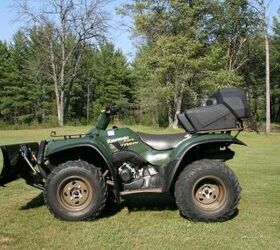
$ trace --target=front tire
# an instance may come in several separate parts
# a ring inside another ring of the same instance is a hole
[[[100,170],[94,166],[84,161],[78,160],[76,161],[69,161],[60,165],[51,172],[47,179],[44,194],[45,203],[52,214],[63,220],[74,221],[87,220],[96,218],[102,211],[105,205],[107,197],[107,189]]]
[[[175,185],[175,194],[176,202],[182,215],[187,218],[194,221],[217,222],[228,220],[235,212],[240,199],[240,193],[241,189],[237,178],[233,171],[222,162],[205,159],[194,162],[187,166],[185,168],[180,174]]]

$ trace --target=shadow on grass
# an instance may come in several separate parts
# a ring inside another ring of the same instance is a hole
[[[143,193],[145,194],[130,195],[124,196],[124,202],[120,204],[114,203],[113,201],[109,201],[101,215],[97,218],[99,219],[111,217],[115,215],[123,209],[127,208],[129,212],[144,211],[162,211],[167,210],[171,211],[178,210],[175,200],[169,193],[155,194],[157,193]],[[36,208],[45,205],[43,195],[43,193],[41,193],[35,197],[30,201],[26,204],[19,209],[21,210],[26,210]],[[239,214],[239,210],[237,209],[227,220],[231,220],[235,218]],[[181,212],[180,215],[185,218]]]
[[[234,213],[224,220],[223,220],[218,223],[223,223],[229,221],[233,219],[237,216],[238,216],[239,212],[239,209],[237,208]],[[188,218],[184,216],[181,212],[179,212],[180,216],[185,219],[189,219]],[[216,223],[218,222],[209,221],[205,221],[205,223]],[[191,219],[190,220],[191,222]]]
[[[272,131],[275,132],[280,132],[280,123],[276,123],[272,124]]]
[[[140,194],[128,195],[122,198],[125,200],[120,204],[115,203],[113,202],[109,202],[106,206],[103,213],[99,216],[99,219],[106,218],[113,216],[122,210],[122,209],[127,208],[130,214],[131,213],[139,211],[160,211],[169,210],[173,211],[178,209],[174,199],[170,194],[166,193],[161,194],[149,193],[143,193],[145,194]]]
[[[237,215],[238,217],[239,211],[238,207],[233,214],[229,217],[227,221],[230,220],[234,219]]]
[[[111,201],[108,202],[103,212],[99,217],[99,219],[103,218],[112,217],[126,207],[129,212],[145,210],[148,211],[154,211],[173,210],[177,210],[176,204],[173,198],[170,194],[149,194],[145,194],[129,195],[124,198],[124,202],[120,204],[115,203]],[[24,210],[33,209],[45,205],[43,195],[43,193],[41,193],[35,197],[30,201],[26,204],[21,207],[20,210]]]
[[[20,208],[20,210],[24,210],[31,209],[43,206],[45,203],[44,204],[43,192],[40,193],[40,194],[35,197],[30,201],[26,204]]]
[[[166,193],[161,194],[149,193],[144,194],[130,195],[125,196],[123,204],[117,204],[113,202],[109,202],[105,209],[105,214],[110,215],[111,214],[115,214],[115,210],[119,211],[125,207],[127,207],[129,211],[146,210],[160,210],[158,211],[167,210],[176,210],[178,209],[174,199],[170,194]],[[44,205],[43,193],[41,193],[35,197],[25,205],[21,207],[21,210],[25,210],[39,207]]]
[[[125,204],[124,202],[125,207],[127,207],[129,211],[136,211],[143,210],[158,211],[169,210],[173,211],[178,209],[174,199],[169,193],[155,194],[157,193],[143,193],[145,194],[132,195],[125,197]]]

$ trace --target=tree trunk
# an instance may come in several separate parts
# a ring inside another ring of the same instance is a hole
[[[173,127],[173,122],[175,121],[173,121],[172,106],[170,100],[168,103],[167,101],[168,109],[168,127],[171,128]]]
[[[153,115],[153,125],[157,128],[159,128],[159,124],[158,113],[157,107],[154,111],[152,117]]]
[[[55,52],[54,52],[52,40],[50,38],[49,42],[50,48],[50,54],[52,70],[52,76],[54,84],[55,95],[56,99],[57,115],[59,125],[62,126],[64,125],[64,90],[61,88],[59,87],[62,87],[61,84],[58,79],[59,79],[57,75],[57,69],[55,61]]]
[[[57,108],[58,122],[60,126],[63,126],[64,124],[64,110],[65,112],[64,107],[64,91],[61,91],[60,96],[56,98]]]
[[[271,114],[270,107],[270,68],[269,49],[268,29],[268,25],[266,15],[266,11],[265,0],[261,0],[260,3],[261,13],[263,24],[263,29],[265,44],[265,50],[266,58],[265,62],[266,68],[266,78],[265,82],[266,96],[266,134],[270,134],[271,130],[271,124],[270,112]]]
[[[177,115],[181,113],[182,99],[183,97],[181,93],[179,94],[174,97],[174,101],[175,111],[174,120],[172,128],[177,129],[178,127],[178,120]]]
[[[90,112],[90,83],[88,80],[87,87],[87,104],[86,111],[87,123],[89,122]]]
[[[266,90],[266,134],[270,134],[271,130],[271,120],[270,115],[271,117],[270,104],[270,64],[269,55],[269,43],[268,39],[267,30],[265,32],[265,42],[266,60],[266,84],[265,82]]]

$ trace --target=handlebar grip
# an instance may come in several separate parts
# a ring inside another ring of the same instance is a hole
[[[109,116],[116,115],[119,110],[117,107],[113,106],[106,108],[106,115]]]

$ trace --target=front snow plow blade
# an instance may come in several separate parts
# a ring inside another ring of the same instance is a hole
[[[25,179],[27,183],[33,185],[35,179],[38,174],[35,168],[36,162],[36,157],[39,147],[38,143],[33,142],[31,143],[27,143],[8,145],[4,145],[0,146],[2,151],[3,159],[3,165],[2,170],[0,174],[0,187],[19,178]]]

